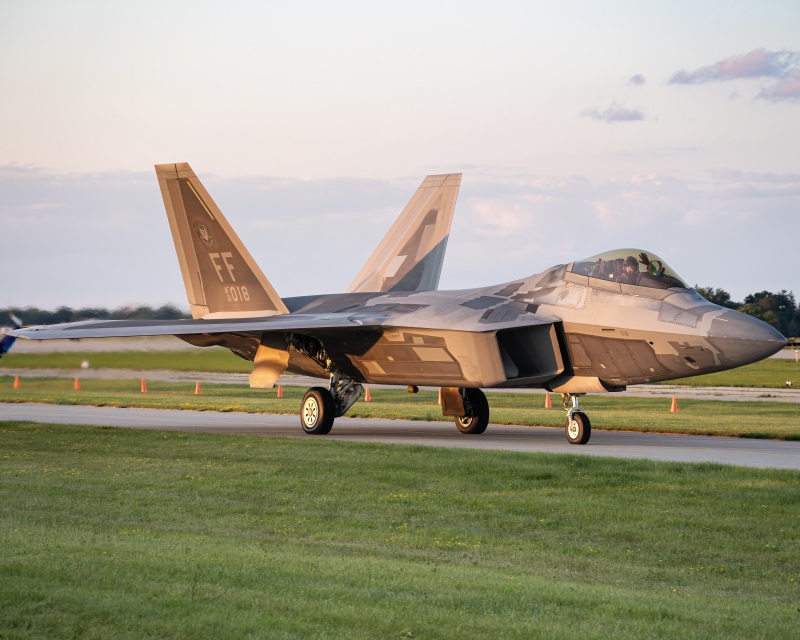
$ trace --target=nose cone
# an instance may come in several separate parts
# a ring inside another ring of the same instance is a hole
[[[731,310],[729,310],[713,320],[709,333],[709,337],[720,350],[722,358],[728,366],[738,366],[755,362],[770,356],[782,349],[788,342],[782,334],[770,325],[754,317]]]

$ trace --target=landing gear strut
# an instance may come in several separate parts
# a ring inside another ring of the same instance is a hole
[[[579,406],[578,399],[582,394],[562,394],[562,400],[564,407],[567,412],[567,418],[565,426],[565,431],[568,442],[571,444],[583,445],[589,441],[591,434],[591,424],[587,415],[583,412]],[[572,402],[572,408],[567,410],[567,402],[570,398]]]
[[[303,430],[309,434],[324,435],[329,433],[336,417],[343,416],[364,392],[363,386],[337,370],[335,366],[318,340],[305,336],[293,335],[289,339],[289,343],[298,351],[313,359],[325,370],[330,373],[330,388],[314,387],[308,390],[303,399],[301,406],[300,419]]]

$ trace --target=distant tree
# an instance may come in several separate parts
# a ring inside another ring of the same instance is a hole
[[[695,285],[695,290],[704,298],[710,302],[717,305],[733,309],[740,307],[742,303],[733,302],[729,293],[723,289],[710,287],[703,287]]]
[[[60,323],[69,322],[73,321],[74,311],[71,307],[61,306],[56,311],[51,314],[50,323]]]
[[[0,310],[0,324],[11,324],[4,322],[10,312],[22,320],[25,325],[31,325],[54,324],[95,319],[183,319],[191,317],[173,304],[167,304],[155,309],[145,305],[130,305],[111,311],[107,309],[90,307],[75,310],[69,307],[62,306],[53,311],[42,310],[34,307],[12,307]]]
[[[110,315],[108,310],[103,308],[81,308],[74,313],[74,320],[76,321],[80,320],[101,319],[108,319]]]
[[[774,311],[768,309],[766,310],[761,307],[757,304],[749,303],[739,307],[737,310],[742,313],[755,317],[780,330],[780,319]]]
[[[152,308],[148,306],[128,305],[114,310],[111,314],[111,319],[118,320],[136,320],[153,319],[154,316]]]
[[[787,336],[796,335],[797,325],[797,305],[793,293],[783,290],[777,293],[765,291],[749,295],[745,298],[744,303],[738,310],[761,319],[770,324]]]
[[[160,319],[183,319],[190,317],[184,312],[179,309],[174,305],[170,304],[166,304],[154,310],[154,317]]]

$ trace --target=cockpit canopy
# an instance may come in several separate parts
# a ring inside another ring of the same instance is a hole
[[[637,249],[616,249],[583,260],[575,261],[572,265],[570,271],[575,274],[587,276],[612,282],[661,289],[678,288],[689,288],[681,278],[660,258],[654,254]]]

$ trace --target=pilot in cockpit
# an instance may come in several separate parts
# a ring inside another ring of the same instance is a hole
[[[635,285],[639,283],[640,275],[638,262],[635,257],[629,256],[624,260],[623,267],[623,271],[621,275],[621,282],[628,284]]]

